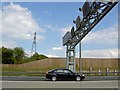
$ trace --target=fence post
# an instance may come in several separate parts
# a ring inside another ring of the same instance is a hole
[[[90,68],[90,75],[92,75],[92,68]]]
[[[101,75],[101,70],[99,68],[98,73],[98,75]]]
[[[107,68],[106,71],[106,76],[110,75],[109,74],[109,68]]]
[[[114,74],[116,77],[117,73],[117,70],[114,70]]]

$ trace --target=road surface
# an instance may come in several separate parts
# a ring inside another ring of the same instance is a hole
[[[4,77],[0,77],[0,81],[2,79],[4,81],[48,81],[48,79],[47,79],[43,76],[44,77],[34,76],[2,76]],[[117,76],[85,76],[85,80],[83,81],[95,81],[108,80],[117,80],[120,78]]]
[[[46,80],[45,77],[31,77],[21,76],[17,77],[13,76],[11,77],[2,77],[2,80],[0,81],[2,84],[2,88],[111,88],[115,89],[118,88],[118,77],[110,76],[91,76],[85,77],[87,78],[83,81],[54,81]]]

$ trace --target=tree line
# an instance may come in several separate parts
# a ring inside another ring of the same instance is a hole
[[[43,59],[48,58],[48,57],[42,54],[38,54],[37,52],[31,56],[29,58],[28,55],[24,50],[24,49],[20,47],[16,47],[12,49],[11,48],[1,47],[0,50],[0,59],[2,64],[20,64],[33,61],[39,60]]]

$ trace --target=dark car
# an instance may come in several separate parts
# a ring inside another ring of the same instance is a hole
[[[51,70],[47,72],[46,73],[46,77],[47,79],[51,79],[52,81],[61,80],[75,80],[80,81],[84,80],[85,77],[84,76],[77,73],[75,73],[68,69],[53,69],[55,70]]]

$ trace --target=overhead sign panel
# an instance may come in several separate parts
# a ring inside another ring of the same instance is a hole
[[[74,37],[75,36],[74,25],[71,29],[71,36]]]
[[[85,3],[82,8],[83,12],[83,16],[85,19],[88,15],[90,11],[90,7],[89,2],[85,2]]]
[[[63,39],[63,47],[65,45],[71,40],[72,36],[71,37],[71,32],[68,31],[64,36]]]
[[[78,16],[75,22],[76,24],[76,30],[81,27],[79,26],[81,25],[80,22],[81,20],[79,16]]]

